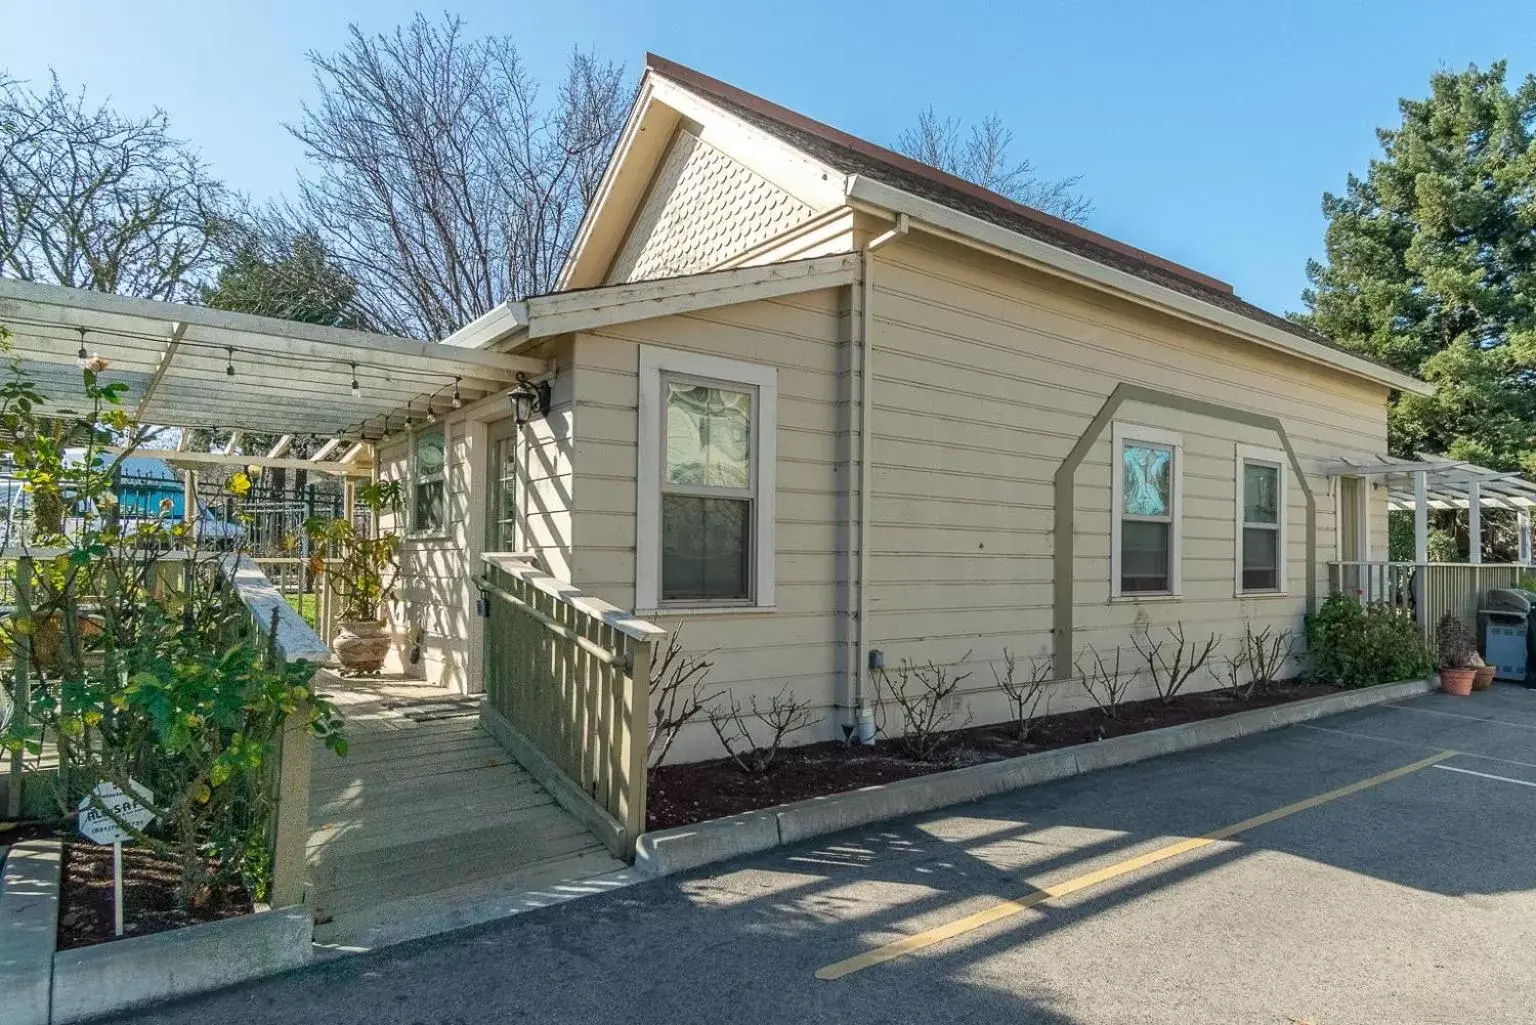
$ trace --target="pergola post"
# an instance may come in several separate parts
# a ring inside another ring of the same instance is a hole
[[[1412,473],[1414,489],[1414,558],[1416,563],[1428,563],[1427,537],[1428,531],[1428,501],[1427,470],[1417,470]]]
[[[195,527],[198,518],[197,511],[197,496],[196,471],[189,468],[184,471],[184,499],[183,522],[190,528]]]
[[[1469,542],[1469,563],[1480,564],[1482,560],[1481,489],[1480,481],[1473,479],[1468,486],[1468,520]]]
[[[1517,513],[1519,540],[1519,552],[1518,561],[1523,565],[1530,565],[1532,561],[1532,526],[1530,505],[1523,505]]]

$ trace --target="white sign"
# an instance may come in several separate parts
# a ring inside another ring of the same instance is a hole
[[[116,818],[141,831],[155,817],[147,805],[152,802],[152,794],[138,782],[130,781],[131,793],[124,793],[115,783],[103,782],[79,803],[77,829],[82,836],[96,844],[115,844],[130,840],[132,836],[111,817],[101,809],[110,809]]]

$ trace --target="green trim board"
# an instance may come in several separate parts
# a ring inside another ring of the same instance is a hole
[[[1278,437],[1306,501],[1306,608],[1313,608],[1316,590],[1316,501],[1282,422],[1276,417],[1122,382],[1114,389],[1056,471],[1054,480],[1053,569],[1053,667],[1056,678],[1068,678],[1064,670],[1073,666],[1075,594],[1075,497],[1076,473],[1091,448],[1109,426],[1116,412],[1129,401],[1245,425],[1272,432]]]

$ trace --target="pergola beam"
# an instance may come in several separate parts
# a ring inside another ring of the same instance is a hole
[[[311,459],[292,457],[272,457],[223,452],[184,452],[140,448],[132,451],[132,455],[159,458],[172,465],[203,466],[209,465],[266,469],[280,468],[313,471],[342,476],[358,473],[357,467],[351,463],[331,460],[318,462]],[[115,446],[106,450],[114,454],[121,454],[124,450]]]
[[[187,321],[177,321],[173,325],[159,362],[141,394],[135,415],[135,420],[141,420],[150,401],[166,375],[187,328]]]

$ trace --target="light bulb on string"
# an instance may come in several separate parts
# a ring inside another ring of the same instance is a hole
[[[234,377],[236,373],[233,364],[233,357],[234,349],[231,347],[226,347],[227,358],[226,371],[226,376],[230,377]]]
[[[460,388],[461,377],[455,376],[452,393],[452,406],[455,410],[462,406],[462,402]]]
[[[77,358],[82,367],[89,361],[89,354],[85,343],[86,331],[83,327],[79,329],[80,339],[80,345],[77,352]]]
[[[357,369],[354,362],[351,366],[352,378],[350,387],[351,389],[351,395],[355,398],[360,396],[360,387],[357,378]]]

